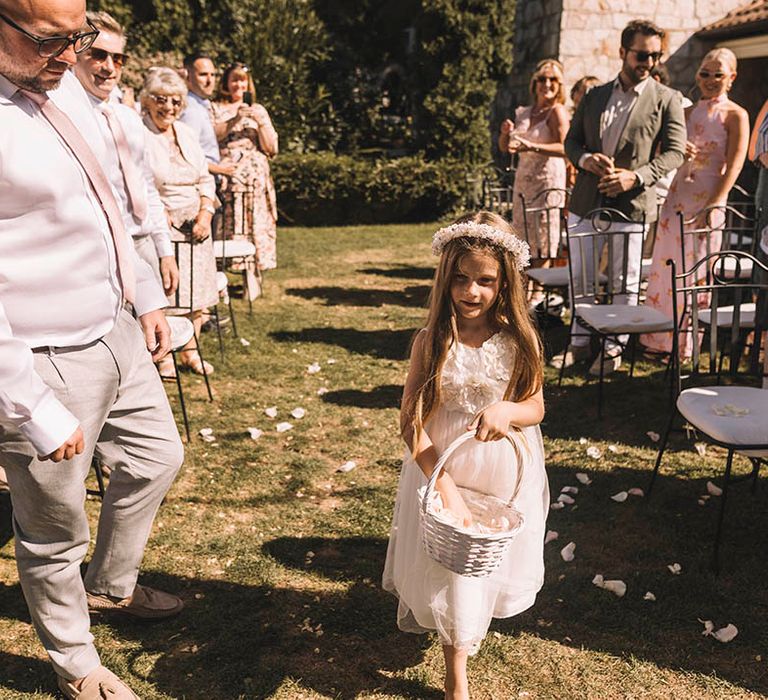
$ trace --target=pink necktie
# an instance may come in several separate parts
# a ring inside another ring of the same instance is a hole
[[[144,184],[140,175],[136,164],[131,154],[130,149],[125,133],[113,108],[105,104],[101,109],[106,119],[116,145],[119,161],[132,211],[135,217],[139,222],[143,221],[147,213],[147,205],[144,188]]]
[[[115,248],[118,271],[124,297],[129,303],[134,303],[136,283],[132,262],[129,255],[128,242],[120,209],[106,176],[97,158],[68,116],[63,112],[44,94],[21,91],[29,100],[40,107],[41,113],[62,138],[82,167],[103,210],[109,226]]]

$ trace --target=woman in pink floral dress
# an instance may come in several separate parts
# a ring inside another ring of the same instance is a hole
[[[500,151],[519,154],[518,166],[515,175],[513,194],[512,227],[520,238],[526,239],[521,194],[525,197],[526,202],[533,206],[565,206],[564,197],[550,196],[546,202],[534,200],[535,195],[545,189],[566,187],[566,163],[563,143],[570,121],[566,107],[562,65],[554,59],[546,59],[539,63],[531,78],[530,91],[533,98],[533,105],[516,109],[514,122],[506,119],[502,124],[499,139]],[[547,223],[542,217],[537,221],[529,222],[529,241],[532,251],[532,265],[537,267],[547,263],[536,258],[548,258],[556,256],[560,240],[560,219],[555,216]]]
[[[677,171],[660,214],[645,302],[671,318],[673,313],[670,267],[665,264],[668,259],[675,260],[678,273],[682,271],[679,211],[687,222],[707,207],[725,204],[745,160],[749,136],[749,121],[746,111],[728,98],[728,92],[736,76],[736,56],[729,49],[714,49],[705,56],[697,72],[697,84],[701,93],[701,100],[685,110],[688,135],[687,162]],[[690,270],[696,262],[707,254],[706,236],[691,235],[686,241],[686,257],[684,269]],[[650,351],[670,353],[672,348],[672,333],[656,333],[641,335],[641,342]],[[722,217],[716,212],[705,222],[701,216],[688,227],[722,226]],[[680,354],[682,359],[690,358],[692,347],[690,332],[680,336]],[[717,231],[710,235],[709,247],[712,252],[720,249],[722,233]],[[678,309],[682,310],[683,299],[680,294]]]
[[[270,172],[269,159],[278,153],[278,137],[266,109],[260,104],[247,105],[243,99],[247,91],[254,97],[254,85],[247,66],[237,63],[226,67],[220,85],[221,100],[213,103],[214,124],[222,156],[237,163],[235,173],[224,181],[221,188],[224,200],[223,225],[225,237],[245,237],[256,245],[258,271],[276,268],[276,232],[277,210],[275,192]]]

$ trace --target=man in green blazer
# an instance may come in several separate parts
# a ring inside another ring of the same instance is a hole
[[[592,231],[591,219],[583,218],[597,207],[609,207],[619,211],[635,223],[612,223],[612,229],[636,231],[628,239],[627,291],[636,293],[614,297],[614,303],[637,304],[642,259],[642,242],[649,223],[655,221],[657,214],[655,184],[665,174],[683,164],[686,141],[686,127],[679,93],[653,80],[650,75],[653,67],[661,59],[665,31],[646,20],[633,20],[622,32],[620,54],[623,68],[615,80],[592,89],[585,95],[575,113],[565,140],[566,155],[579,170],[570,201],[568,226],[571,233]],[[589,356],[589,332],[577,323],[573,325],[570,348],[559,359],[567,365]],[[622,349],[628,336],[621,336],[607,343],[603,370],[608,373],[620,367]],[[592,255],[584,250],[584,261],[577,245],[569,252],[575,281],[581,278],[582,265],[588,268],[587,275],[592,276]],[[621,270],[622,245],[614,247],[614,269]],[[600,360],[598,356],[589,373],[600,375]]]

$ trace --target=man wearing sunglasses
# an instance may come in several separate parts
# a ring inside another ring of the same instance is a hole
[[[0,0],[0,349],[0,462],[6,469],[12,499],[18,575],[34,626],[58,676],[58,687],[66,698],[128,700],[137,696],[101,663],[91,634],[86,589],[106,609],[117,607],[149,616],[167,598],[137,584],[138,571],[155,514],[182,463],[183,450],[166,395],[152,361],[168,353],[170,333],[162,311],[167,301],[150,268],[138,258],[124,227],[125,215],[101,165],[109,159],[95,111],[70,69],[93,44],[98,32],[86,22],[85,0]],[[113,469],[102,504],[98,532],[84,582],[79,570],[91,542],[83,486],[95,454]]]
[[[146,155],[146,131],[140,117],[134,110],[111,101],[111,95],[119,84],[127,57],[125,50],[126,40],[123,27],[107,12],[88,12],[87,21],[99,30],[99,35],[89,49],[79,54],[74,72],[100,116],[99,125],[108,150],[109,160],[105,168],[126,212],[124,220],[126,230],[131,236],[137,253],[158,274],[166,296],[173,296],[178,285],[179,273],[175,260],[167,220]]]
[[[661,58],[665,31],[646,20],[633,20],[622,31],[620,53],[622,68],[616,79],[589,91],[576,110],[565,140],[566,155],[579,170],[571,198],[568,225],[571,234],[592,231],[591,220],[583,217],[600,206],[618,210],[635,223],[645,219],[646,227],[657,217],[655,184],[663,175],[682,164],[685,152],[686,131],[682,106],[677,92],[660,84],[651,78],[651,71]],[[643,242],[641,234],[629,236],[626,286],[633,294],[614,296],[614,303],[636,304],[640,281]],[[570,347],[559,360],[568,365],[590,356],[588,331],[575,323],[573,327]],[[607,341],[603,372],[610,373],[620,367],[622,347],[628,338],[620,335],[617,342]],[[581,279],[583,265],[591,269],[593,256],[585,252],[586,260],[582,263],[580,250],[569,251],[575,279]],[[622,270],[623,246],[614,246],[614,269]],[[599,356],[590,369],[591,374],[599,377],[601,361]],[[633,224],[613,223],[614,230],[627,229]],[[586,277],[593,277],[590,269]]]

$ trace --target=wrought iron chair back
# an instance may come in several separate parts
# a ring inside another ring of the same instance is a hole
[[[530,247],[532,260],[542,260],[563,259],[566,240],[566,224],[565,207],[570,190],[563,188],[547,188],[538,192],[530,198],[526,198],[524,194],[519,194],[522,203],[523,221],[523,229],[526,240]],[[553,229],[558,230],[558,241],[553,245],[552,236]],[[544,241],[538,236],[538,231],[544,231]]]

